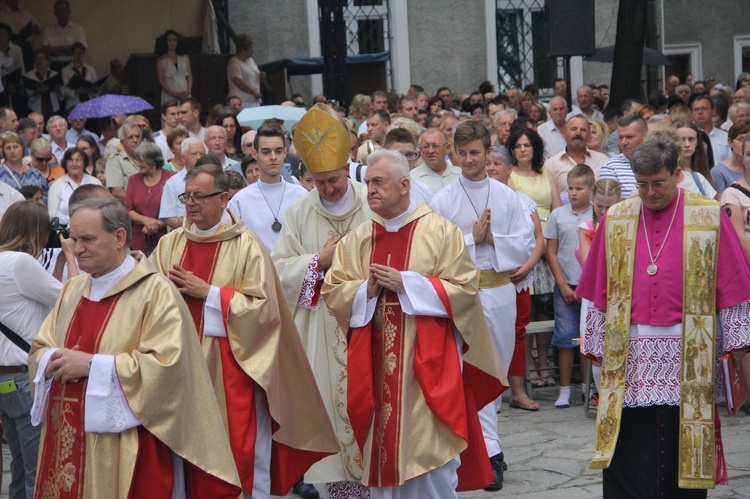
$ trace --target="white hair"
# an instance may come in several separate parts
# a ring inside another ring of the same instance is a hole
[[[499,111],[494,115],[493,122],[493,126],[496,125],[500,117],[506,115],[511,115],[514,117],[514,121],[517,117],[517,113],[515,109],[510,108],[506,108]]]
[[[568,109],[567,100],[564,98],[560,96],[556,96],[549,100],[550,107],[554,102],[559,101],[563,102],[565,104],[565,108]]]
[[[186,154],[188,151],[191,145],[196,144],[200,144],[203,148],[204,154],[206,150],[206,147],[204,142],[194,137],[190,137],[183,140],[181,144],[181,150],[182,154]]]
[[[371,166],[380,161],[386,161],[388,166],[388,170],[395,180],[400,180],[404,178],[410,178],[410,171],[407,159],[404,155],[397,151],[383,149],[379,149],[369,154],[366,160],[366,164]]]

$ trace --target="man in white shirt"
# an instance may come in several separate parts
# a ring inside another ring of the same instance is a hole
[[[13,34],[19,34],[27,25],[31,25],[31,32],[25,37],[16,41],[22,52],[23,65],[30,68],[33,64],[33,48],[31,43],[32,35],[41,33],[41,29],[39,24],[35,17],[27,10],[20,9],[19,4],[19,0],[5,0],[6,7],[0,11],[0,22],[9,26]]]
[[[419,146],[423,159],[423,163],[411,170],[410,177],[420,181],[428,186],[436,193],[449,184],[457,179],[460,175],[460,168],[447,163],[446,156],[448,151],[449,141],[443,132],[439,129],[433,128],[429,128],[419,137]]]
[[[165,161],[170,161],[174,156],[167,144],[167,136],[178,124],[178,118],[179,104],[177,100],[171,98],[163,101],[161,108],[161,117],[163,125],[161,129],[153,134],[154,142],[161,149]]]
[[[205,128],[202,127],[200,122],[201,106],[199,101],[192,97],[187,97],[180,100],[177,115],[178,124],[184,126],[190,134],[190,136],[198,139],[202,141],[205,139]]]
[[[66,119],[58,115],[52,115],[47,121],[47,130],[49,134],[49,139],[52,144],[52,152],[56,158],[59,164],[61,164],[64,153],[68,148],[75,147],[75,144],[68,142],[66,137],[68,129]]]
[[[10,205],[18,201],[23,201],[24,197],[15,189],[11,187],[4,182],[0,182],[0,221]]]
[[[291,203],[307,194],[306,190],[301,186],[285,181],[281,174],[287,152],[285,144],[285,133],[282,127],[275,123],[266,123],[260,126],[255,138],[253,157],[257,159],[261,174],[260,179],[235,195],[230,201],[228,207],[235,214],[261,239],[270,253],[273,249],[284,222],[284,214]]]
[[[690,101],[690,106],[692,113],[692,119],[693,123],[707,134],[711,143],[715,165],[717,165],[730,157],[732,153],[728,143],[728,133],[725,131],[713,126],[713,110],[715,105],[713,100],[706,94],[695,94]]]
[[[71,12],[70,5],[67,0],[57,0],[54,5],[54,14],[56,18],[56,24],[45,29],[43,37],[42,48],[48,51],[51,57],[53,70],[60,71],[64,66],[72,61],[72,46],[76,41],[87,48],[87,41],[83,27],[77,24],[73,23],[69,20]]]
[[[262,97],[260,89],[260,81],[265,75],[259,69],[252,57],[254,50],[254,41],[249,35],[241,34],[235,37],[235,41],[237,52],[235,56],[231,58],[227,66],[227,78],[229,90],[228,95],[239,97],[242,101],[242,107],[247,108],[260,106]]]
[[[578,114],[582,114],[591,119],[595,119],[604,120],[604,116],[602,112],[593,107],[594,99],[593,90],[587,85],[578,88],[576,93],[578,104],[578,106],[573,106],[573,109],[568,117]]]
[[[98,136],[92,132],[85,129],[85,125],[87,120],[84,118],[80,118],[82,119],[70,120],[70,127],[66,134],[66,141],[71,144],[75,145],[80,138],[86,135],[92,136],[95,140],[98,140]]]
[[[545,145],[545,157],[548,158],[553,156],[565,148],[566,142],[564,135],[564,128],[566,117],[568,113],[568,107],[565,98],[557,96],[550,100],[548,113],[550,119],[538,127],[538,133],[543,140]]]
[[[222,126],[213,125],[208,127],[205,134],[205,142],[208,152],[217,156],[221,162],[224,171],[233,170],[242,173],[239,163],[231,159],[226,156],[226,145],[227,143],[226,132]]]
[[[76,83],[79,78],[91,84],[95,83],[98,79],[96,70],[92,66],[85,63],[84,58],[86,51],[86,47],[79,42],[74,42],[71,47],[73,59],[70,64],[62,68],[61,73],[63,83],[62,92],[66,99],[66,106],[69,112],[80,102],[84,102],[97,96],[99,91],[91,86],[83,86],[73,89],[68,86],[76,75]]]
[[[191,137],[183,140],[181,147],[181,151],[185,164],[183,169],[168,179],[164,186],[161,197],[159,217],[166,225],[173,229],[178,228],[182,226],[185,213],[185,205],[179,201],[178,196],[184,192],[185,186],[185,179],[188,172],[193,169],[196,163],[200,157],[206,154],[205,144],[196,138]]]

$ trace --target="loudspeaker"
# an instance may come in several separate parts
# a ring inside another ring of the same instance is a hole
[[[568,56],[588,56],[593,54],[595,50],[595,27],[594,0],[546,0],[546,13],[549,31],[549,57]]]

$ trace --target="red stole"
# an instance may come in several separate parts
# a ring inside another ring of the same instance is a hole
[[[376,427],[373,432],[372,454],[366,458],[370,468],[371,483],[377,482],[379,486],[391,486],[403,481],[398,475],[398,462],[399,428],[395,421],[401,418],[404,410],[400,405],[402,398],[399,371],[388,374],[382,368],[389,353],[395,353],[398,360],[403,359],[404,344],[403,315],[397,293],[383,289],[376,315],[365,327],[350,329],[347,361],[348,379],[347,411],[360,449],[364,449],[371,423],[390,419],[393,423],[380,430]],[[452,320],[426,316],[416,316],[417,332],[413,368],[427,403],[433,413],[450,429],[468,443],[467,449],[461,453],[462,465],[459,469],[459,490],[472,490],[482,488],[490,483],[493,477],[482,434],[477,411],[498,396],[503,389],[499,381],[466,363],[462,374],[454,336]],[[395,232],[389,233],[380,225],[373,222],[373,238],[371,262],[387,265],[401,271],[408,270],[412,236],[419,220],[415,220]],[[452,317],[450,302],[440,279],[430,278],[448,313]],[[384,453],[389,456],[384,467],[377,469]],[[383,334],[386,328],[394,334]],[[380,317],[386,317],[386,325]],[[420,335],[421,330],[430,332]]]
[[[242,368],[237,362],[232,351],[229,338],[216,338],[219,342],[222,365],[222,373],[225,395],[228,430],[231,448],[243,488],[247,493],[252,493],[253,488],[257,423],[255,409],[255,391],[258,385]],[[284,496],[312,465],[329,454],[294,449],[273,439],[272,444],[270,468],[271,494]],[[191,271],[206,282],[211,284],[221,249],[221,242],[202,243],[188,240],[180,264],[184,269]],[[203,340],[203,318],[205,301],[186,297],[187,303],[198,330],[199,336]],[[222,313],[225,327],[227,326],[231,298],[236,290],[229,288],[220,288]],[[192,482],[196,486],[201,486],[202,479],[191,478],[186,467],[189,490]],[[220,497],[213,491],[202,495],[197,492],[194,497]],[[277,431],[278,425],[274,420],[271,427],[273,432]]]

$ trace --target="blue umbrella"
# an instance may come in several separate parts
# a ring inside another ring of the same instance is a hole
[[[306,112],[304,108],[294,107],[290,106],[270,105],[243,109],[237,116],[239,123],[243,126],[249,126],[256,130],[265,120],[273,118],[283,120],[284,126],[288,129],[299,121]]]
[[[150,104],[140,97],[123,95],[107,94],[102,96],[76,105],[68,117],[69,120],[92,118],[99,118],[110,117],[119,114],[130,114],[145,110],[149,110],[154,109]]]

